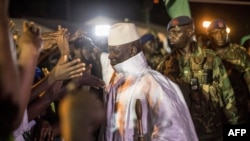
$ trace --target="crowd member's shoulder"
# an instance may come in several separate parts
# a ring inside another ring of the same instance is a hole
[[[233,52],[241,54],[242,53],[246,52],[246,49],[242,46],[238,44],[230,44],[230,47]]]
[[[164,68],[165,64],[166,61],[170,60],[171,53],[167,53],[169,54],[165,54],[159,61],[158,65],[156,67],[156,71],[161,72],[159,73],[163,73]]]

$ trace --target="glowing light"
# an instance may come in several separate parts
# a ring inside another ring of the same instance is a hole
[[[95,35],[98,36],[107,36],[109,32],[109,30],[111,26],[109,25],[97,25],[95,28]]]
[[[211,23],[210,21],[203,21],[203,26],[204,28],[208,28]]]
[[[158,4],[159,2],[159,0],[153,0],[153,3]]]
[[[228,33],[230,33],[230,28],[228,26],[226,29],[227,34]]]

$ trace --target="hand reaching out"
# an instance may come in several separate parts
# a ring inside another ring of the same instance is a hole
[[[20,35],[19,34],[19,30],[17,29],[15,29],[15,24],[12,19],[11,21],[10,19],[9,24],[8,26],[14,40],[16,41],[19,37]]]
[[[78,77],[73,80],[74,81],[76,85],[84,85],[93,87],[97,89],[102,88],[106,85],[105,84],[103,80],[91,74],[91,70],[92,66],[91,63],[87,68],[86,70],[81,77]]]
[[[49,141],[53,141],[54,138],[53,127],[49,122],[45,120],[40,120],[42,121],[38,121],[40,122],[36,124],[39,124],[35,127],[40,129],[37,129],[38,132],[36,134],[34,138],[34,141],[45,141],[43,140]]]
[[[28,46],[22,47],[25,45],[31,45],[31,47],[36,47],[33,49],[36,49],[39,53],[42,48],[42,43],[40,35],[40,28],[36,26],[34,22],[25,22],[27,21],[23,22],[23,32],[18,40],[18,44],[21,49],[24,49]],[[29,49],[30,51],[30,48]]]
[[[69,56],[65,55],[61,57],[57,64],[52,70],[49,75],[49,83],[54,83],[55,81],[71,79],[77,77],[82,76],[83,72],[84,70],[85,72],[85,64],[83,63],[81,63],[80,59],[76,59],[72,61],[68,62],[68,57]]]
[[[56,37],[58,47],[60,51],[61,55],[68,55],[69,57],[70,53],[68,40],[69,36],[68,29],[64,28],[63,29],[60,25],[58,28],[58,31],[54,34],[57,35],[57,39]]]

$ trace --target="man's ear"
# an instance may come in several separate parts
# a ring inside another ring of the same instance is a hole
[[[187,31],[188,36],[193,36],[194,32],[195,31],[191,28],[188,28]]]
[[[133,45],[131,48],[131,57],[136,55],[137,53],[137,47]]]

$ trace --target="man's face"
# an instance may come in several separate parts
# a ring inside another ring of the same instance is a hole
[[[143,51],[148,54],[158,54],[159,52],[159,50],[158,45],[156,40],[149,40],[151,41],[147,41],[142,47],[143,47]]]
[[[169,31],[167,31],[167,36],[169,43],[169,45],[173,48],[179,49],[184,48],[189,41],[190,39],[190,35],[188,35],[188,30],[187,32],[188,27],[187,26],[183,26],[181,27],[177,27],[169,29]]]
[[[115,46],[109,46],[108,49],[110,62],[112,66],[113,66],[122,62],[128,59],[132,56],[131,53],[131,44],[125,44],[127,45]]]
[[[217,29],[212,29],[209,33],[209,35],[213,44],[218,47],[224,47],[224,44],[225,46],[228,42],[228,33],[227,33],[225,28],[223,29],[215,28]]]

